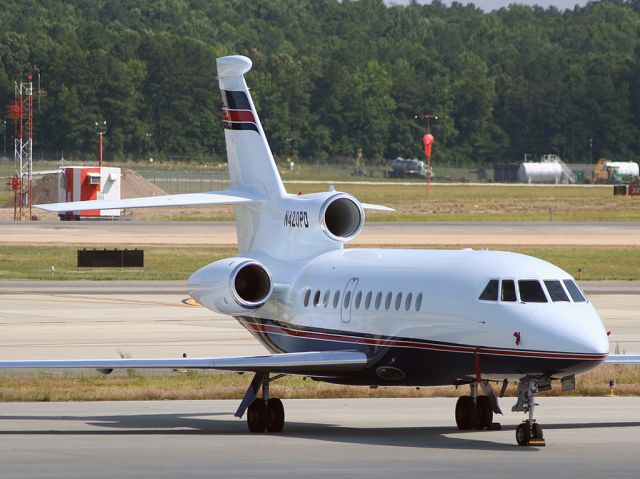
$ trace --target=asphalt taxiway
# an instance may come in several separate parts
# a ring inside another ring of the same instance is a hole
[[[636,398],[539,398],[538,419],[544,426],[547,447],[520,447],[515,444],[514,429],[524,415],[508,412],[500,419],[503,431],[456,431],[453,416],[455,399],[379,399],[285,400],[287,422],[281,434],[250,434],[244,421],[232,417],[238,401],[101,402],[97,403],[0,403],[0,477],[75,478],[226,478],[245,477],[288,478],[367,477],[371,478],[468,477],[487,479],[524,477],[585,478],[637,478],[639,469],[637,447],[640,436],[640,400]],[[514,398],[501,399],[503,410],[508,411]]]

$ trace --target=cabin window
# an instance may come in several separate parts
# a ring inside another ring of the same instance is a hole
[[[333,300],[333,307],[336,308],[338,307],[340,299],[340,292],[339,290],[335,292]]]
[[[408,293],[408,294],[405,301],[405,311],[409,311],[411,307],[412,297],[412,293]]]
[[[392,293],[390,292],[388,293],[387,294],[385,300],[385,309],[389,311],[390,307],[392,299]]]
[[[553,302],[568,302],[570,301],[560,281],[558,280],[545,280],[544,283],[546,287],[550,297]]]
[[[365,301],[365,309],[368,310],[369,310],[371,303],[372,296],[372,292],[370,291],[369,291],[366,296]]]
[[[494,279],[489,281],[481,294],[479,298],[480,300],[491,301],[498,301],[499,285],[499,280]]]
[[[576,284],[573,280],[562,280],[567,289],[570,295],[574,302],[586,302],[585,298]]]
[[[378,310],[380,309],[382,298],[382,292],[378,292],[376,296],[375,303],[375,309]]]
[[[398,311],[399,311],[400,308],[402,303],[402,294],[401,292],[397,294],[395,304],[395,310]]]
[[[519,280],[518,283],[520,294],[520,298],[522,302],[544,303],[548,301],[547,300],[543,289],[539,281],[535,280]]]
[[[304,297],[304,306],[307,307],[308,307],[310,298],[311,290],[307,288]]]
[[[330,294],[330,290],[326,290],[323,299],[323,305],[326,309],[329,303]]]
[[[360,291],[359,290],[355,297],[355,308],[358,309],[360,308],[362,297],[362,292]]]
[[[423,296],[422,293],[418,293],[417,297],[416,295],[415,310],[418,311],[420,310]]]
[[[316,307],[317,307],[320,302],[320,294],[321,294],[320,290],[316,290],[315,295],[314,293],[313,306]]]
[[[351,296],[351,291],[347,291],[345,294],[343,303],[343,307],[346,309],[348,309],[350,304]]]
[[[515,286],[515,282],[512,280],[502,280],[501,301],[510,302],[514,302],[517,300],[516,295]]]

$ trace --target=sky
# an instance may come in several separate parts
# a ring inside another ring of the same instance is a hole
[[[478,7],[485,11],[489,11],[507,6],[514,3],[533,6],[536,5],[546,8],[550,6],[554,6],[561,10],[568,9],[572,9],[577,5],[581,6],[586,4],[589,0],[477,0],[472,2],[465,0],[457,0],[460,4],[473,3]],[[408,4],[411,0],[386,0],[386,4]],[[443,0],[443,3],[448,5],[452,3],[453,0]],[[417,0],[421,3],[430,3],[430,0]]]

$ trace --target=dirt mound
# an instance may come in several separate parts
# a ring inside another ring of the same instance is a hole
[[[167,193],[163,190],[144,178],[143,176],[129,169],[122,169],[121,190],[121,199],[131,198],[153,196],[166,195]]]
[[[131,170],[126,169],[122,169],[121,188],[121,199],[151,196],[157,196],[167,194],[163,190],[147,180],[139,174]],[[58,173],[51,173],[43,176],[36,181],[33,186],[33,203],[38,204],[53,203],[58,202]]]
[[[57,172],[52,174],[48,174],[43,176],[34,182],[32,191],[33,199],[33,204],[41,204],[58,202],[58,176]]]

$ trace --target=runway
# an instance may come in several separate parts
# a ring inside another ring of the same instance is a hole
[[[626,222],[606,222],[578,223],[560,222],[438,223],[434,222],[414,223],[398,223],[368,222],[359,236],[348,244],[357,246],[400,245],[417,247],[422,246],[524,245],[627,246],[640,246],[640,223]],[[104,245],[236,245],[235,224],[228,222],[157,222],[135,221],[87,221],[77,222],[40,221],[36,222],[0,222],[0,244],[67,245],[80,245],[85,246]]]
[[[489,479],[523,477],[584,478],[638,478],[637,446],[640,435],[640,400],[636,398],[570,398],[539,398],[538,419],[544,426],[547,446],[526,448],[515,445],[514,429],[524,415],[508,412],[500,419],[503,431],[460,432],[455,429],[453,415],[455,399],[386,399],[284,400],[288,420],[283,433],[253,435],[247,432],[245,422],[232,417],[237,401],[104,402],[98,403],[12,403],[0,405],[0,476],[8,478],[231,478],[246,477],[291,478],[363,477],[376,478],[446,478],[468,477]],[[509,410],[513,397],[500,400],[503,410]]]

